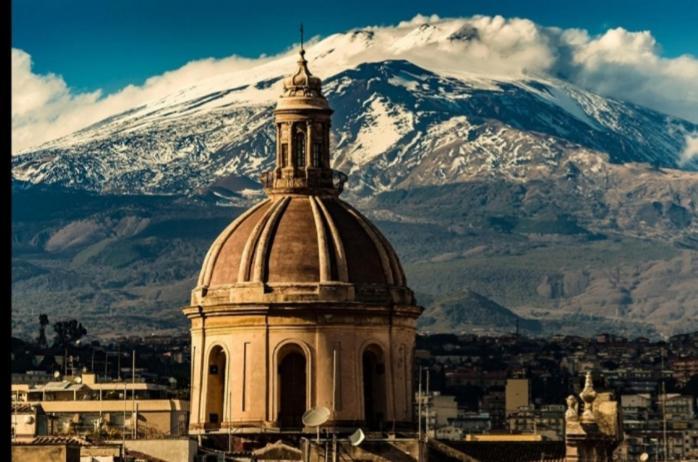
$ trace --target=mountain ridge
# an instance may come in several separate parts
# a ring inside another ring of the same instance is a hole
[[[523,177],[520,167],[524,163],[549,164],[574,149],[608,156],[609,163],[648,162],[657,167],[695,169],[695,162],[679,166],[684,132],[698,130],[698,126],[647,109],[603,98],[565,85],[555,88],[537,80],[513,83],[493,82],[498,90],[481,90],[452,77],[443,77],[401,59],[377,63],[366,63],[333,76],[324,83],[327,96],[335,110],[333,136],[335,168],[347,170],[356,193],[362,195],[397,186],[389,176],[402,180],[412,167],[424,167],[438,146],[438,141],[450,136],[459,150],[448,173],[427,167],[428,178],[422,181],[447,182],[494,172]],[[271,118],[274,104],[228,105],[202,112],[201,106],[235,92],[223,90],[214,98],[204,96],[182,105],[150,111],[134,120],[130,110],[75,133],[77,140],[69,137],[38,150],[13,157],[13,176],[34,183],[48,182],[105,192],[190,194],[230,174],[254,179],[272,164],[274,146]],[[540,93],[575,100],[579,114],[570,109],[569,100],[561,106]],[[538,159],[519,154],[519,150],[537,151]],[[251,93],[267,92],[281,83],[276,83]]]

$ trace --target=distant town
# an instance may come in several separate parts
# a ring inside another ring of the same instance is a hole
[[[585,371],[592,371],[596,390],[612,392],[620,404],[624,439],[617,451],[621,460],[638,460],[644,452],[656,460],[682,460],[698,460],[698,418],[694,412],[698,390],[698,333],[671,336],[665,341],[652,341],[642,337],[631,339],[605,333],[592,337],[560,336],[533,338],[519,335],[493,336],[437,334],[416,336],[415,411],[422,415],[421,430],[441,441],[487,440],[501,434],[524,441],[564,441],[566,397],[583,389]],[[47,319],[39,324],[36,340],[12,338],[13,437],[68,436],[108,440],[168,437],[187,435],[190,385],[190,342],[188,336],[128,336],[101,341],[85,335],[87,330],[77,322],[54,325],[54,331],[67,330],[65,336],[55,335],[51,342],[46,340]],[[136,420],[130,423],[136,407]]]

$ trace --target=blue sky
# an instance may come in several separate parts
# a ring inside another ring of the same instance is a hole
[[[642,0],[629,1],[591,0],[580,1],[506,0],[359,1],[345,2],[341,8],[326,1],[308,0],[293,3],[293,8],[288,8],[288,3],[275,0],[244,2],[201,0],[196,2],[179,0],[160,1],[148,0],[13,0],[12,46],[31,54],[34,72],[60,74],[72,90],[82,92],[98,89],[110,94],[130,83],[141,84],[147,78],[178,67],[194,59],[235,55],[253,57],[281,52],[298,39],[298,23],[303,20],[308,35],[322,37],[356,27],[375,25],[389,25],[412,18],[418,13],[446,17],[480,14],[527,18],[546,26],[584,28],[594,35],[616,26],[633,31],[650,30],[660,45],[664,56],[675,57],[684,54],[698,55],[698,1],[680,0],[665,2]]]

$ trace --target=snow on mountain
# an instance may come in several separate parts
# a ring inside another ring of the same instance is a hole
[[[334,167],[350,174],[349,191],[367,195],[390,187],[453,182],[484,174],[523,179],[531,169],[560,166],[571,152],[590,151],[615,163],[646,162],[665,167],[697,169],[698,161],[680,164],[687,134],[698,132],[697,125],[632,104],[605,98],[552,77],[474,73],[457,59],[460,47],[475,38],[479,31],[452,20],[435,24],[404,24],[397,28],[357,30],[331,36],[307,48],[311,70],[325,79],[324,90],[335,112],[333,123]],[[249,68],[215,76],[103,120],[70,135],[13,157],[13,177],[33,183],[51,183],[103,192],[192,194],[230,175],[254,179],[272,164],[274,145],[272,120],[275,101],[281,91],[281,78],[296,68],[294,53],[263,61]]]
[[[310,69],[324,79],[324,91],[335,111],[332,121],[333,168],[349,174],[346,194],[377,221],[394,243],[420,297],[449,297],[467,287],[476,289],[520,315],[541,320],[587,313],[597,316],[579,329],[651,325],[683,331],[695,325],[695,271],[698,242],[698,160],[689,142],[698,136],[696,124],[624,101],[598,95],[562,79],[539,73],[505,72],[495,61],[491,69],[461,59],[464,46],[480,52],[483,28],[448,20],[425,24],[406,23],[394,28],[374,28],[333,35],[307,48]],[[106,309],[132,307],[141,326],[144,306],[151,310],[153,322],[179,319],[169,307],[183,303],[211,235],[230,221],[230,209],[191,206],[202,198],[157,197],[148,194],[199,195],[218,204],[244,208],[260,196],[258,175],[272,166],[274,149],[273,112],[284,76],[296,70],[296,52],[179,86],[174,82],[168,95],[142,100],[131,108],[12,158],[16,193],[13,220],[17,273],[18,310],[28,311],[51,295],[54,310],[87,312],[102,319]],[[116,223],[123,228],[123,243],[110,234]],[[131,263],[123,263],[123,254],[135,256]],[[85,191],[116,194],[105,198]]]

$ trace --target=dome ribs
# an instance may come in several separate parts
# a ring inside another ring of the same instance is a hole
[[[319,207],[321,211],[332,238],[334,252],[333,252],[336,268],[336,273],[337,277],[340,282],[349,282],[347,260],[341,237],[337,228],[322,199],[318,197],[314,197],[315,202]]]
[[[338,201],[341,207],[352,215],[370,238],[379,255],[380,261],[381,261],[387,284],[390,285],[394,285],[393,269],[388,255],[384,246],[375,229],[370,226],[365,218],[361,214],[346,203],[342,201]]]
[[[316,285],[320,279],[320,260],[316,227],[309,196],[301,195],[293,195],[280,218],[270,246],[266,253],[268,261],[266,282],[270,284],[285,284]]]
[[[389,259],[395,285],[402,286],[406,286],[406,279],[397,255],[389,241],[385,237],[376,227],[372,222],[365,217],[349,203],[342,202],[343,205],[354,212],[356,216],[360,218],[360,221],[372,229],[374,235],[382,244]]]
[[[237,279],[237,282],[244,282],[248,281],[254,255],[254,250],[260,235],[264,226],[268,220],[270,215],[280,206],[281,201],[272,202],[272,203],[260,220],[255,225],[245,242],[240,260],[239,271]]]
[[[342,239],[333,220],[324,203],[322,198],[318,197],[314,197],[315,202],[322,213],[323,218],[332,238],[332,251],[330,257],[334,257],[331,262],[333,265],[333,275],[341,282],[349,282],[349,270],[347,267],[347,257],[344,251],[344,244],[342,243]]]
[[[214,270],[219,268],[218,261],[224,247],[229,243],[229,239],[235,235],[237,231],[248,224],[248,218],[254,224],[254,215],[259,212],[264,212],[264,208],[270,206],[271,199],[265,199],[254,206],[239,216],[229,225],[224,230],[213,243],[204,260],[198,282],[198,286],[207,288],[212,282],[214,278]],[[240,259],[232,258],[230,263],[238,264]]]
[[[318,199],[313,196],[308,197],[311,206],[317,235],[318,245],[319,260],[320,278],[320,282],[326,282],[332,279],[331,255],[325,231],[325,227],[322,216],[317,203]]]
[[[280,218],[286,209],[291,199],[288,195],[279,200],[275,208],[270,213],[268,217],[265,221],[264,226],[258,239],[254,254],[251,280],[254,282],[263,282],[268,271],[268,260],[270,245],[274,237],[274,232],[276,229]]]
[[[418,315],[413,293],[406,285],[404,273],[396,253],[381,231],[356,209],[339,198],[347,175],[330,168],[331,153],[329,135],[332,110],[321,92],[321,80],[307,72],[305,59],[301,56],[299,72],[285,80],[285,91],[274,110],[276,129],[276,168],[262,174],[261,181],[268,198],[240,216],[220,234],[207,253],[197,286],[192,292],[192,306],[208,309],[217,316],[246,312],[259,313],[276,308],[306,310],[311,306],[315,309],[374,310],[394,309],[401,306],[408,310],[414,308],[409,316]]]
[[[384,268],[376,244],[354,216],[341,205],[342,201],[337,199],[323,201],[329,216],[335,225],[344,250],[347,267],[347,274],[348,282],[361,285],[366,284],[372,285],[388,283]]]

